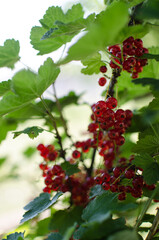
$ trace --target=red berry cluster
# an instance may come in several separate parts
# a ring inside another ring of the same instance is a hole
[[[43,144],[39,144],[36,148],[40,151],[40,155],[44,158],[44,162],[38,165],[43,172],[44,182],[46,186],[44,187],[43,191],[46,192],[50,193],[53,191],[71,192],[71,201],[76,205],[85,205],[88,203],[89,199],[89,194],[88,194],[90,189],[94,184],[94,179],[90,177],[88,177],[84,174],[81,172],[77,174],[74,174],[70,176],[67,176],[65,171],[64,171],[60,165],[56,164],[52,166],[49,166],[50,162],[52,162],[53,157],[48,157],[55,152],[57,153],[56,156],[58,155],[58,152],[56,151],[55,150],[53,145],[44,146]],[[79,158],[81,154],[78,150],[74,150],[72,153],[72,157],[69,161],[70,163],[75,162],[72,160],[75,160]]]
[[[114,109],[117,107],[117,102],[116,98],[110,97],[105,101],[99,101],[95,104],[93,104],[92,109],[93,113],[91,116],[93,122],[89,124],[88,129],[89,132],[93,133],[94,142],[94,146],[98,144],[99,149],[100,147],[99,154],[104,157],[104,162],[107,169],[111,169],[113,165],[113,161],[115,158],[115,152],[116,146],[120,146],[124,144],[125,140],[125,139],[122,135],[131,124],[131,119],[133,115],[132,111],[130,110],[125,110],[119,109],[115,111]]]
[[[131,194],[132,196],[136,198],[140,198],[142,196],[143,192],[143,188],[147,188],[149,190],[153,190],[155,189],[155,185],[148,185],[144,182],[141,169],[138,168],[131,164],[132,159],[133,161],[133,156],[128,160],[128,162],[126,158],[120,158],[118,161],[118,165],[110,171],[109,172],[103,172],[103,170],[101,170],[95,178],[95,182],[96,184],[100,184],[104,190],[110,190],[111,192],[115,192],[119,193],[117,198],[121,201],[126,199],[127,194]]]
[[[122,46],[118,45],[109,46],[108,49],[111,55],[111,59],[110,64],[109,64],[112,69],[120,68],[121,65],[124,71],[125,70],[130,73],[132,73],[132,78],[137,78],[139,73],[143,71],[143,68],[146,64],[147,66],[147,59],[141,59],[140,57],[144,55],[142,54],[148,53],[148,49],[143,47],[143,41],[140,39],[134,39],[132,36],[123,41],[123,42]]]
[[[58,156],[58,152],[55,150],[53,145],[49,145],[45,147],[43,144],[39,144],[37,148],[40,152],[40,154],[45,160],[46,161],[55,161]]]
[[[101,168],[91,170],[85,166],[84,165],[80,172],[68,176],[59,164],[51,164],[58,158],[58,152],[53,145],[44,146],[43,144],[39,144],[37,148],[44,160],[39,166],[43,173],[45,187],[42,191],[50,193],[54,191],[70,192],[71,196],[71,202],[77,205],[81,205],[85,206],[89,201],[89,196],[90,188],[95,185],[100,184],[104,190],[107,190],[118,193],[118,198],[120,201],[125,200],[128,194],[136,198],[140,198],[143,193],[143,187],[151,190],[155,189],[155,185],[148,185],[144,182],[142,174],[142,169],[136,167],[132,164],[133,156],[128,160],[125,158],[120,157],[119,147],[125,143],[125,139],[122,135],[131,124],[131,121],[133,114],[131,110],[116,109],[117,105],[117,98],[110,97],[105,101],[99,101],[91,106],[93,112],[91,116],[92,121],[88,126],[88,132],[93,136],[84,141],[78,141],[73,145],[76,149],[72,151],[72,155],[69,159],[70,164],[76,163],[76,161],[80,162],[82,156],[81,152],[86,153],[91,149],[99,154],[98,156],[102,157],[102,161]]]

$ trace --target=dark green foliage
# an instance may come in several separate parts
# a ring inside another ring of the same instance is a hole
[[[81,170],[79,169],[77,164],[71,164],[68,162],[63,162],[61,165],[62,169],[65,171],[66,175],[69,175],[67,176],[72,175],[73,175],[73,174],[78,172]]]
[[[70,209],[62,210],[55,212],[52,217],[50,223],[50,230],[54,230],[58,229],[59,231],[62,235],[71,227],[76,223],[81,224],[82,221],[81,216],[83,208],[77,206]]]
[[[1,240],[23,240],[24,238],[24,233],[18,232],[20,233],[16,232],[15,233],[8,235],[7,238]]]
[[[26,211],[24,215],[23,216],[23,220],[22,218],[21,223],[23,223],[33,218],[54,204],[62,194],[63,193],[59,192],[50,200],[50,194],[46,193],[42,193],[36,198],[24,207],[24,208]]]
[[[40,133],[41,133],[45,130],[36,126],[32,126],[34,127],[27,128],[21,131],[15,132],[13,132],[14,134],[13,138],[15,138],[21,135],[22,134],[26,134],[32,139],[36,138],[39,134]]]

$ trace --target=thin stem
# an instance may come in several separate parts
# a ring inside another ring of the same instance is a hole
[[[156,194],[159,190],[159,185],[158,185],[153,192],[151,196],[146,202],[144,207],[139,218],[137,220],[134,228],[137,232],[138,227],[142,224],[142,220],[148,209],[150,205],[152,200]]]
[[[90,176],[92,175],[93,167],[95,160],[96,150],[98,149],[94,148],[92,156],[92,159],[91,164],[87,171],[89,177]]]
[[[62,120],[64,129],[67,136],[68,137],[71,139],[72,143],[73,143],[73,142],[69,133],[68,134],[68,129],[66,124],[66,120],[65,120],[63,115],[61,106],[59,100],[57,96],[55,85],[53,82],[53,87],[54,95],[56,100],[56,104],[59,111],[61,120]]]
[[[159,208],[157,208],[157,213],[154,219],[153,223],[147,236],[145,240],[152,240],[154,235],[155,235],[159,224]]]
[[[121,70],[122,69],[115,69],[113,72],[111,81],[109,87],[108,92],[109,96],[113,97],[114,93],[114,87],[117,82],[117,78],[120,76]]]
[[[58,140],[58,142],[60,146],[61,150],[60,154],[63,159],[66,160],[65,157],[65,150],[63,149],[62,140],[60,135],[58,131],[58,129],[56,125],[56,122],[54,117],[50,111],[47,105],[43,99],[41,98],[43,97],[40,97],[41,101],[44,106],[46,110],[46,112],[50,118],[50,119],[52,123],[56,133],[56,137]]]

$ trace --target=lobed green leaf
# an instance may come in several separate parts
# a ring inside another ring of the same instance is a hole
[[[81,69],[81,72],[85,74],[91,75],[95,73],[96,74],[98,74],[100,72],[100,68],[103,64],[104,65],[106,64],[101,60],[101,56],[100,53],[95,53],[94,55],[90,56],[89,56],[84,60],[82,62],[83,65],[87,67]]]
[[[65,14],[62,10],[61,7],[55,7],[53,6],[49,8],[44,16],[40,21],[42,27],[33,27],[31,31],[31,43],[35,49],[39,51],[38,55],[39,54],[42,55],[56,50],[64,44],[71,41],[71,39],[85,26],[82,24],[89,24],[90,19],[89,18],[85,20],[83,18],[84,13],[81,4],[75,4],[77,5],[73,5],[71,9],[69,9]],[[61,25],[57,24],[61,22],[62,23]]]
[[[65,161],[65,162],[62,163],[61,166],[64,171],[65,171],[66,175],[68,175],[69,176],[74,174],[75,173],[79,172],[81,170],[78,168],[78,164],[70,164],[70,163]]]
[[[54,213],[51,219],[50,224],[50,230],[54,230],[58,229],[60,233],[61,234],[63,235],[67,230],[67,229],[71,227],[76,223],[80,224],[82,221],[81,216],[83,208],[79,206],[77,206],[70,209],[62,210],[60,210]]]
[[[39,214],[40,213],[44,211],[54,204],[62,194],[63,193],[59,192],[50,200],[50,194],[46,193],[42,193],[32,201],[23,208],[27,211],[24,213],[23,218],[20,222],[21,223],[23,223],[33,218]]]
[[[87,33],[82,37],[71,47],[70,48],[68,52],[68,56],[60,63],[63,64],[69,62],[73,60],[82,60],[89,56],[93,55],[95,53],[100,50],[104,50],[106,46],[111,45],[114,43],[115,39],[123,28],[124,28],[128,20],[128,9],[127,4],[126,4],[122,2],[114,2],[106,8],[106,10],[100,13],[90,27],[88,33]],[[110,18],[111,20],[111,25],[110,22]]]
[[[83,219],[88,222],[101,221],[106,218],[107,218],[110,213],[119,212],[125,211],[129,209],[133,209],[136,208],[136,205],[131,203],[122,203],[118,201],[117,196],[117,195],[107,191],[100,195],[98,196],[90,202],[84,210],[82,216]],[[106,203],[108,204],[105,204]]]
[[[139,240],[139,238],[137,232],[132,230],[122,230],[124,231],[119,231],[116,233],[110,236],[109,236],[107,240],[114,240],[118,239],[119,240],[124,240],[122,239],[127,240]]]
[[[7,235],[7,238],[1,240],[23,240],[24,238],[24,233],[20,232],[18,232],[20,233],[16,232],[14,233],[13,233],[9,235]]]
[[[7,80],[9,81],[4,81],[0,82],[0,96],[2,96],[7,92],[11,90],[11,80]]]
[[[45,130],[36,126],[32,126],[34,127],[30,127],[25,129],[21,131],[13,132],[14,134],[13,138],[15,138],[21,135],[22,134],[26,134],[32,139],[36,138],[39,134],[40,133],[41,133]]]
[[[20,57],[19,56],[20,47],[19,45],[19,41],[17,41],[13,39],[8,39],[4,42],[4,46],[0,46],[0,67],[7,67],[13,69],[16,62],[19,61]]]

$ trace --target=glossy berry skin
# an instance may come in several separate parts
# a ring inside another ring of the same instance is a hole
[[[91,132],[95,132],[98,128],[98,124],[94,123],[90,123],[88,126],[88,131]]]
[[[80,158],[81,154],[78,150],[74,150],[72,154],[72,157],[76,159]]]
[[[125,177],[129,179],[133,178],[135,175],[135,174],[134,170],[128,169],[125,173]]]
[[[117,107],[117,99],[113,97],[108,97],[110,98],[107,98],[106,102],[107,106],[109,109],[113,109]]]
[[[109,190],[110,188],[110,184],[105,182],[102,184],[103,189],[105,190]]]
[[[107,72],[107,67],[105,66],[101,66],[100,68],[100,72],[105,73]]]
[[[124,144],[125,142],[125,138],[122,136],[120,136],[115,139],[116,145],[119,145],[120,146]]]
[[[121,169],[119,167],[115,167],[113,170],[114,177],[116,177],[116,178],[120,176],[121,172]]]
[[[45,146],[43,144],[39,144],[37,147],[37,150],[41,151],[45,149]]]
[[[125,110],[126,117],[127,119],[131,119],[133,116],[133,112],[132,111],[128,109],[129,110]]]
[[[122,201],[126,199],[126,193],[124,192],[120,193],[118,196],[118,200]]]
[[[125,111],[121,109],[118,109],[115,113],[115,119],[118,121],[124,121],[124,120],[126,117]]]
[[[105,85],[107,81],[105,77],[100,77],[102,78],[99,78],[98,82],[99,86],[104,86]]]

